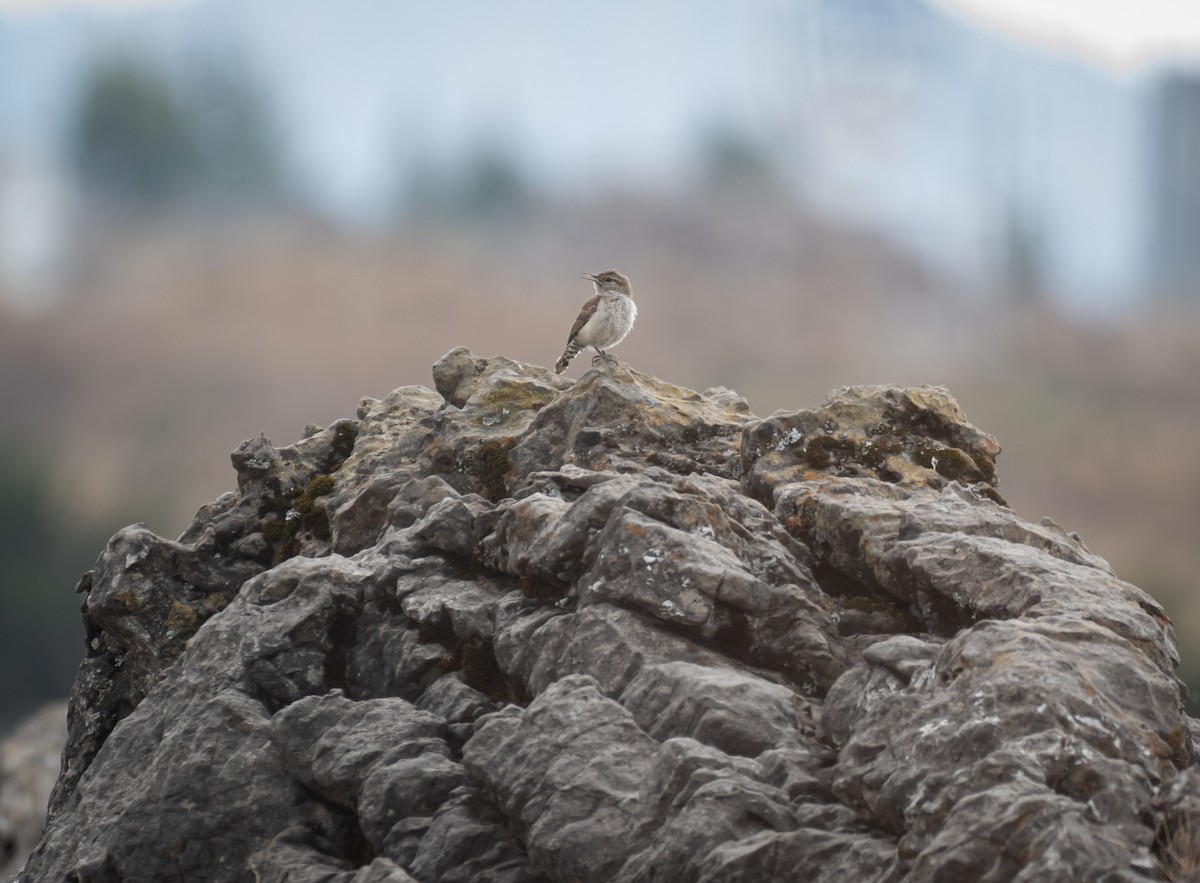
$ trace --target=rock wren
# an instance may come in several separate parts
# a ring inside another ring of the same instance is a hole
[[[617,271],[609,269],[599,274],[586,273],[582,275],[594,283],[596,292],[582,307],[571,329],[567,345],[555,367],[556,374],[563,373],[572,359],[583,349],[589,346],[606,359],[612,359],[604,350],[618,344],[631,330],[637,315],[637,307],[633,300],[629,279]]]

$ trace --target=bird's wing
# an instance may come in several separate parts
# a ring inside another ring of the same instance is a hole
[[[596,312],[601,301],[600,294],[595,294],[583,305],[577,318],[570,332],[568,339],[568,345],[572,342],[580,331]]]

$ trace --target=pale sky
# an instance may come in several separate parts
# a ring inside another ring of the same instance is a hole
[[[937,0],[941,5],[955,10],[969,20],[1046,47],[1088,57],[1112,66],[1125,67],[1165,57],[1200,54],[1200,0]]]
[[[0,0],[0,10],[33,10],[72,7],[116,8],[155,5],[164,5],[172,0]]]
[[[1048,48],[1082,56],[1112,67],[1128,67],[1161,58],[1185,55],[1200,56],[1200,0],[927,0],[954,10],[968,20]],[[168,4],[178,0],[0,0],[0,11],[32,11],[56,7],[83,6],[116,10],[121,8]]]

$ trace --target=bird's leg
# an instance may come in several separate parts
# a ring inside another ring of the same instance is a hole
[[[601,349],[596,348],[596,354],[592,360],[592,365],[595,366],[599,360],[611,360],[611,357]]]

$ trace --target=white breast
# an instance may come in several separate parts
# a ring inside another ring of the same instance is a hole
[[[575,340],[581,346],[590,346],[597,349],[606,349],[619,343],[630,331],[636,318],[637,308],[632,299],[620,294],[604,295],[594,315],[577,334]]]

